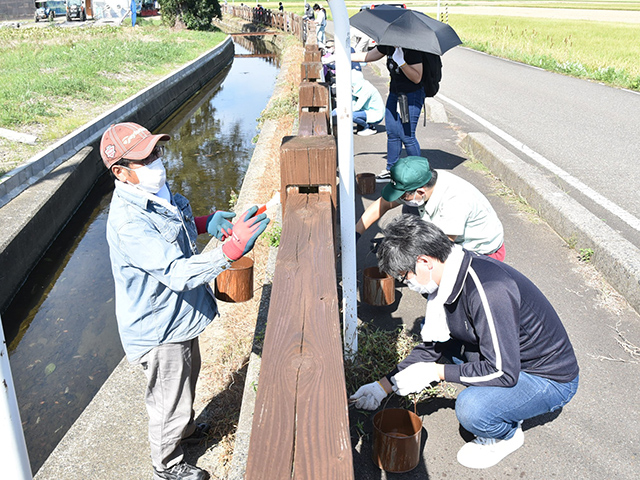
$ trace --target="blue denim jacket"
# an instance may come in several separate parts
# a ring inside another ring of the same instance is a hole
[[[197,235],[196,227],[190,205],[186,198],[178,194],[173,195],[171,204],[130,185],[116,181],[107,224],[107,235],[113,274],[115,282],[116,314],[120,336],[128,360],[132,362],[160,344],[187,341],[198,336],[218,313],[217,306],[208,283],[229,266],[229,262],[222,252],[221,247],[198,255],[195,242]]]

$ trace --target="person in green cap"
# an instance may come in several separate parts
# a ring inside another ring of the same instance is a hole
[[[455,243],[470,251],[486,255],[501,261],[505,259],[504,236],[503,227],[493,208],[485,196],[469,182],[447,171],[432,169],[427,159],[419,156],[410,156],[399,159],[390,171],[390,183],[384,187],[381,197],[368,207],[356,224],[356,237],[359,238],[371,225],[377,221],[389,210],[404,204],[411,213],[416,213],[424,220],[434,223]]]

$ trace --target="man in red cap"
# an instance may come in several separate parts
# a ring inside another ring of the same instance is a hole
[[[116,181],[107,224],[107,234],[116,292],[116,315],[122,344],[129,362],[141,365],[148,381],[145,400],[149,418],[149,436],[154,479],[175,480],[207,480],[208,472],[184,462],[182,444],[197,443],[206,437],[208,425],[195,423],[193,405],[196,383],[200,368],[199,335],[218,314],[216,302],[208,284],[234,261],[249,252],[270,221],[265,214],[256,215],[258,206],[251,207],[234,225],[230,221],[236,214],[216,210],[212,215],[194,218],[188,200],[180,194],[171,192],[166,182],[166,173],[162,162],[163,148],[159,143],[171,139],[167,134],[153,135],[146,128],[134,123],[120,123],[109,127],[103,135],[100,146],[101,157]],[[204,253],[197,253],[196,235],[206,232],[225,242],[222,246]]]

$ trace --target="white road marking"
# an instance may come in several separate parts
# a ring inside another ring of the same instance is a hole
[[[547,169],[589,198],[636,230],[640,232],[640,219],[639,219],[616,204],[606,198],[544,157],[510,135],[480,116],[458,103],[439,93],[437,97],[472,118],[511,145],[529,157],[543,167]]]

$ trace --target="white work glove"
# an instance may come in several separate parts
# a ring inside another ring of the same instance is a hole
[[[350,400],[355,400],[355,405],[357,409],[372,410],[377,409],[382,401],[387,395],[387,394],[383,387],[376,381],[360,387],[350,398]]]
[[[440,380],[437,370],[436,364],[432,362],[419,362],[411,365],[396,374],[391,378],[394,388],[394,392],[402,396],[405,396],[411,393],[421,392],[425,388],[433,382],[439,382]]]
[[[392,56],[393,61],[400,67],[406,63],[403,52],[402,48],[398,47],[396,47],[394,52]]]
[[[332,55],[323,56],[321,59],[321,63],[324,65],[330,64],[335,62],[334,54],[330,54]]]

